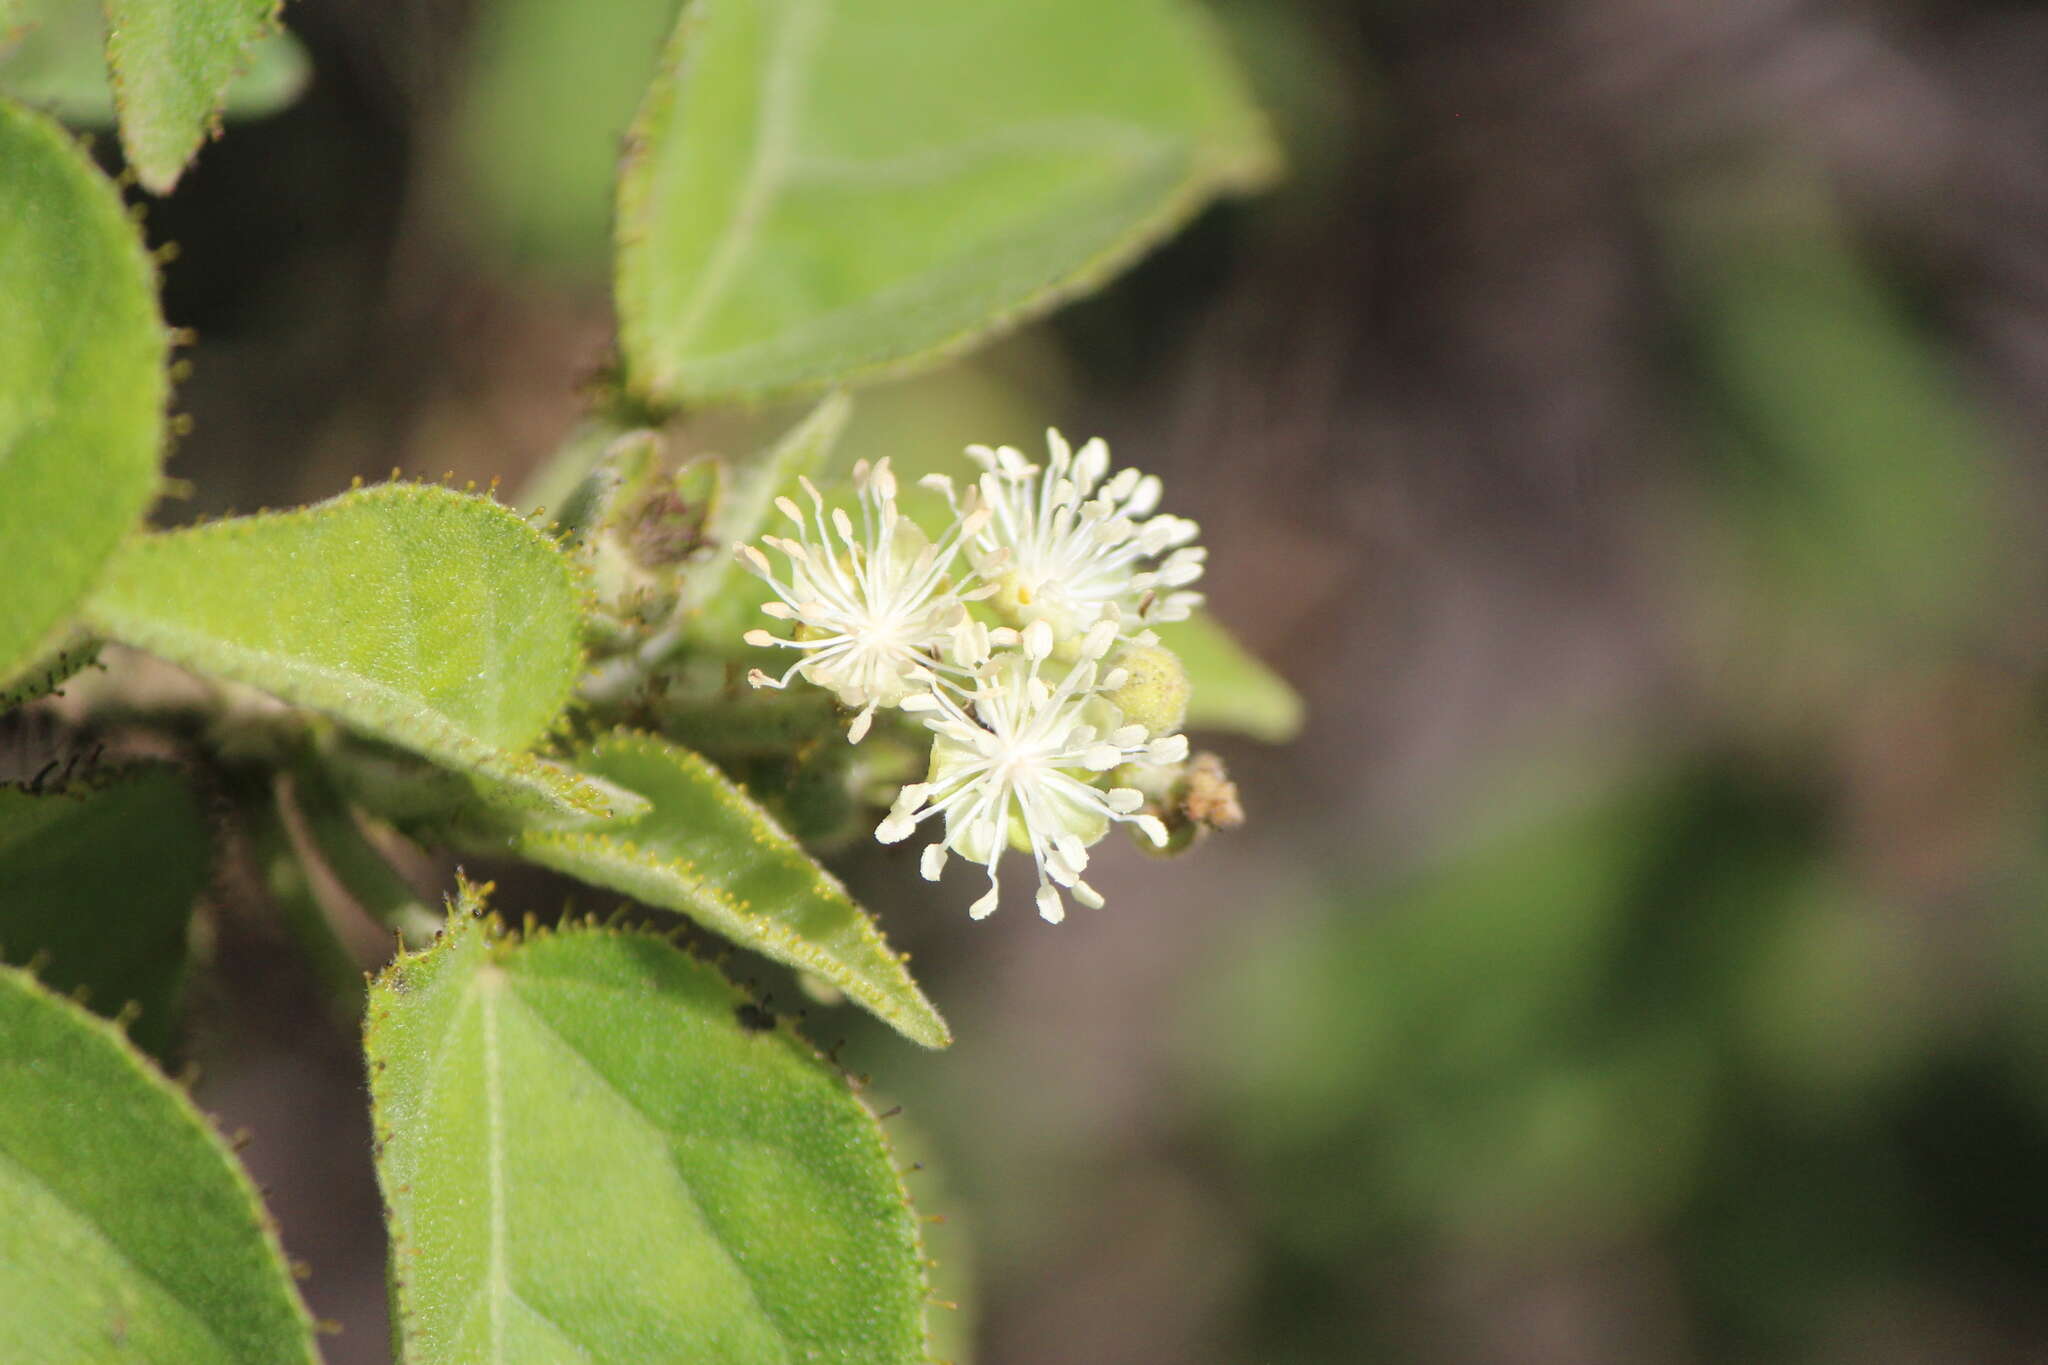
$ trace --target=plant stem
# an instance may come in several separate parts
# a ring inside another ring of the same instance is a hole
[[[428,907],[368,839],[348,804],[326,776],[310,763],[299,763],[291,774],[291,795],[306,837],[319,859],[352,900],[377,923],[399,934],[409,947],[420,947],[432,941],[442,927],[443,917]]]

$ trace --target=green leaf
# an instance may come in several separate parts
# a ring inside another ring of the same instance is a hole
[[[500,836],[478,836],[478,848],[506,852],[691,918],[746,948],[827,980],[911,1039],[927,1047],[945,1047],[952,1041],[946,1025],[882,937],[872,918],[851,900],[842,884],[820,866],[739,788],[703,758],[651,736],[620,731],[600,738],[574,761],[578,771],[616,783],[649,799],[651,812],[589,830],[527,829]]]
[[[10,676],[48,646],[122,539],[138,522],[157,490],[166,394],[167,335],[157,306],[153,267],[116,190],[62,130],[44,118],[0,101],[0,168],[4,168],[6,207],[0,230],[0,384],[0,539],[12,565],[0,602],[0,680]]]
[[[0,50],[0,89],[74,126],[113,127],[118,119],[107,63],[105,14],[98,0],[32,0],[21,15],[25,30],[12,50]],[[282,109],[296,100],[310,78],[310,61],[298,42],[281,29],[258,41],[250,53],[248,69],[228,87],[223,113],[230,119],[254,118]],[[0,16],[0,46],[8,27],[4,16]]]
[[[1157,627],[1161,642],[1180,657],[1192,684],[1186,728],[1238,732],[1269,743],[1285,743],[1299,735],[1305,716],[1301,698],[1284,679],[1251,654],[1209,615],[1199,613],[1188,620]]]
[[[168,193],[221,116],[230,83],[252,65],[256,42],[276,30],[281,0],[105,0],[108,25],[107,59],[112,74],[124,153],[142,184],[156,194]]]
[[[432,486],[388,485],[348,493],[304,510],[240,518],[140,539],[123,549],[86,609],[104,634],[203,673],[242,682],[330,715],[366,734],[486,779],[507,798],[538,809],[608,813],[609,796],[527,752],[560,713],[581,663],[578,590],[570,564],[554,543],[516,514],[488,499]]]
[[[267,1365],[316,1361],[311,1325],[269,1221],[246,1174],[188,1099],[127,1045],[116,1027],[40,987],[22,971],[0,967],[0,1306],[0,1360],[71,1365],[147,1361]]]
[[[932,362],[1102,283],[1222,190],[1248,188],[1270,176],[1275,159],[1263,127],[1212,32],[1181,0],[1045,0],[1033,5],[966,5],[935,0],[871,0],[855,13],[821,0],[698,0],[686,7],[636,125],[619,189],[617,299],[628,387],[652,404],[698,403],[803,390]]]
[[[162,1056],[173,1034],[173,1011],[184,977],[187,929],[194,903],[208,883],[212,861],[208,826],[189,784],[172,768],[148,765],[47,795],[0,787],[0,955],[15,965],[39,958],[39,976],[54,989],[89,992],[87,1002],[108,1015],[132,1002],[141,1009],[130,1034],[148,1051]]]
[[[406,1365],[464,1365],[581,1359],[621,1362],[924,1362],[924,1285],[916,1223],[877,1122],[843,1079],[785,1026],[774,1027],[712,968],[656,937],[579,928],[518,942],[461,913],[434,950],[400,959],[373,985],[367,1036],[381,1187],[390,1211],[395,1309]]]
[[[577,773],[559,763],[530,754],[489,754],[467,778],[469,794],[486,809],[534,821],[537,827],[579,828],[642,813],[648,808],[644,799],[629,790]]]
[[[15,674],[0,691],[0,716],[38,699],[50,695],[63,696],[63,685],[87,667],[105,667],[99,663],[100,642],[89,637],[73,636],[27,665],[18,667]]]

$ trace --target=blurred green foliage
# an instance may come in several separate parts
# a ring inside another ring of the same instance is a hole
[[[480,211],[472,217],[475,236],[529,268],[539,267],[567,278],[601,282],[610,262],[612,195],[621,143],[680,7],[680,0],[616,0],[596,5],[565,5],[546,0],[502,0],[481,8],[472,38],[457,116],[452,125],[452,156]]]
[[[1986,1209],[1946,1204],[1915,1182],[1970,1185],[1997,1172],[1928,1171],[1927,1139],[1953,1143],[1982,1112],[2016,1111],[1990,1150],[2038,1148],[2043,1136],[2038,1050],[2018,1069],[1996,1065],[2001,1043],[2039,1047],[2026,1007],[2040,986],[2015,974],[1961,1027],[1918,940],[1930,928],[1845,868],[1825,787],[1727,753],[1662,759],[1570,796],[1524,797],[1399,886],[1334,894],[1320,907],[1234,938],[1191,1012],[1187,1072],[1206,1097],[1219,1151],[1251,1181],[1245,1205],[1263,1248],[1246,1339],[1281,1350],[1269,1359],[1312,1361],[1389,1323],[1417,1265],[1442,1254],[1526,1267],[1627,1248],[1670,1258],[1699,1341],[1713,1359],[1805,1359],[1838,1314],[1928,1270],[1931,1251],[1983,1237]],[[2038,900],[2048,881],[2024,878],[2024,845],[2011,848],[2011,889]],[[2020,1183],[2004,1197],[2043,1213],[2041,1193]]]
[[[1794,630],[1816,630],[1882,649],[1884,632],[1953,637],[1973,625],[1971,595],[1982,590],[1996,557],[1994,468],[1985,432],[1928,331],[1852,240],[1816,171],[1754,155],[1677,185],[1664,201],[1669,261],[1709,432],[1720,435],[1711,465],[1734,531],[1734,550],[1758,611]]]
[[[1675,1291],[1655,1308],[1684,1358],[1753,1362],[1851,1359],[1885,1313],[1953,1300],[1998,1323],[2048,1275],[2048,1196],[2037,1176],[2047,1142],[2048,757],[2041,694],[2006,662],[2029,537],[2012,521],[2000,453],[1934,322],[1912,308],[1895,269],[1852,232],[1818,169],[1756,148],[1657,184],[1652,203],[1673,310],[1664,380],[1693,419],[1712,548],[1697,596],[1671,602],[1680,634],[1701,643],[1690,713],[1617,766],[1593,740],[1563,743],[1558,762],[1503,784],[1515,794],[1439,813],[1435,853],[1405,873],[1328,871],[1329,892],[1226,937],[1186,1010],[1184,1067],[1221,1180],[1247,1182],[1233,1207],[1251,1243],[1234,1348],[1273,1362],[1439,1358],[1417,1347],[1416,1299],[1452,1280],[1499,1285],[1619,1257]],[[1881,774],[1844,757],[1878,744]]]
[[[106,45],[106,13],[99,0],[17,0],[18,12],[0,11],[0,91],[79,128],[112,128],[118,120],[117,101],[108,68]],[[219,114],[230,119],[259,118],[289,106],[303,91],[312,75],[307,53],[287,31],[277,29],[257,39],[242,56],[222,99]]]
[[[187,940],[194,903],[205,890],[214,867],[211,832],[190,783],[166,765],[106,773],[47,792],[0,786],[0,957],[18,966],[35,962],[38,980],[53,989],[81,993],[86,1004],[105,1016],[136,1010],[128,1031],[136,1045],[161,1058],[176,1037],[175,1010],[187,970]]]

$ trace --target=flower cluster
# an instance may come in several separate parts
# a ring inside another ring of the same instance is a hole
[[[860,743],[879,708],[897,708],[932,737],[927,777],[903,787],[875,835],[885,844],[904,840],[930,821],[936,833],[920,859],[923,876],[937,881],[952,854],[985,868],[990,889],[969,908],[975,919],[993,912],[1001,894],[997,867],[1006,848],[1029,853],[1037,870],[1037,910],[1049,922],[1064,919],[1064,893],[1092,909],[1103,899],[1083,878],[1090,848],[1121,822],[1158,846],[1169,837],[1137,783],[1157,790],[1164,770],[1185,763],[1189,746],[1177,731],[1187,688],[1177,662],[1148,627],[1184,618],[1202,598],[1188,587],[1204,570],[1193,521],[1157,513],[1161,483],[1130,468],[1111,474],[1107,446],[1097,438],[1075,452],[1057,432],[1048,432],[1049,459],[1042,468],[1012,448],[969,447],[982,473],[962,490],[942,475],[923,481],[946,497],[952,521],[935,540],[902,513],[888,460],[856,466],[857,515],[829,506],[808,480],[801,485],[809,506],[777,500],[795,534],[762,540],[789,561],[786,578],[756,546],[736,547],[742,562],[775,593],[763,612],[793,627],[789,636],[750,630],[749,645],[793,651],[795,659],[779,677],[754,669],[754,686],[785,687],[796,678],[826,688],[855,713],[848,740]]]

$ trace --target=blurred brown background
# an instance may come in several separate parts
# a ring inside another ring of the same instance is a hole
[[[1561,0],[1547,5],[1212,0],[1284,132],[1293,175],[1268,198],[1218,208],[1104,294],[942,375],[863,393],[853,444],[866,451],[1036,439],[1049,420],[1167,478],[1170,508],[1203,522],[1215,612],[1306,694],[1308,731],[1281,749],[1218,737],[1253,819],[1175,864],[1108,859],[1109,908],[1054,929],[1017,910],[976,925],[879,849],[850,849],[842,869],[916,961],[961,1042],[925,1056],[846,1011],[810,1010],[811,1031],[907,1110],[891,1123],[937,1231],[949,1353],[995,1365],[1294,1362],[2012,1362],[2048,1359],[2048,773],[2041,736],[2048,632],[2048,7],[1988,0]],[[309,500],[390,469],[515,482],[564,437],[608,345],[604,197],[617,135],[646,79],[673,0],[293,0],[286,18],[314,54],[314,85],[285,115],[229,129],[148,225],[182,252],[166,273],[169,316],[199,334],[180,405],[195,421],[171,468],[197,491],[172,517]],[[250,1152],[318,1312],[341,1322],[334,1365],[386,1360],[381,1244],[356,1053],[259,920],[227,920],[202,1015],[203,1101],[256,1133]],[[565,893],[536,880],[509,887],[507,909],[549,911]]]

